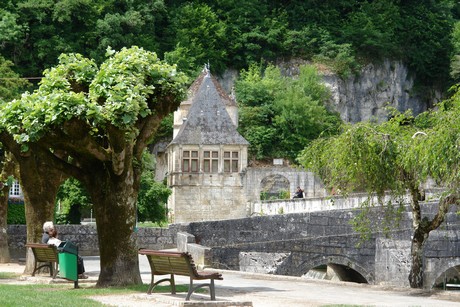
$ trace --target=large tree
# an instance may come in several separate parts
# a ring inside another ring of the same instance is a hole
[[[24,197],[25,211],[27,230],[27,242],[41,242],[42,231],[42,226],[45,221],[49,221],[54,219],[54,206],[57,191],[68,175],[62,171],[62,165],[53,160],[49,160],[49,154],[34,144],[30,144],[29,149],[25,152],[23,146],[14,140],[13,136],[5,132],[0,132],[0,139],[4,147],[14,158],[13,162],[16,167],[15,178],[18,178],[21,185]],[[31,250],[27,250],[26,265],[24,273],[32,273],[34,266],[34,259]]]
[[[30,151],[45,156],[50,167],[56,168],[77,179],[84,184],[92,199],[97,225],[101,264],[98,286],[121,285],[141,283],[134,232],[136,211],[136,203],[140,182],[142,153],[153,137],[163,117],[175,110],[184,96],[185,76],[172,66],[160,61],[156,54],[136,47],[122,49],[118,52],[108,49],[107,60],[98,67],[93,61],[78,54],[60,55],[60,64],[46,71],[38,90],[4,106],[2,110],[1,126],[21,144],[24,152]]]
[[[460,161],[460,152],[458,148],[460,136],[460,123],[458,119],[460,112],[460,97],[458,93],[453,99],[440,105],[438,111],[423,113],[415,118],[408,112],[402,114],[395,112],[394,117],[387,122],[379,124],[369,123],[361,123],[345,126],[342,134],[326,139],[318,139],[305,149],[299,159],[304,166],[317,173],[328,187],[346,193],[354,191],[365,191],[369,193],[369,201],[364,203],[363,210],[379,203],[384,209],[393,209],[396,202],[401,202],[402,196],[409,195],[413,224],[413,233],[411,245],[411,265],[409,277],[410,286],[414,288],[423,288],[424,269],[423,264],[424,246],[431,231],[437,229],[443,222],[450,206],[458,204],[460,193],[459,169]],[[423,211],[420,202],[423,192],[422,187],[430,178],[446,189],[441,196],[433,216]],[[385,192],[392,196],[392,201],[384,201]],[[358,220],[356,224],[361,231],[367,229]],[[361,221],[366,221],[365,217],[361,216]],[[366,215],[369,210],[361,211]],[[376,195],[377,201],[372,200]]]
[[[7,222],[8,202],[10,185],[13,181],[14,167],[14,163],[10,154],[6,152],[2,148],[1,152],[2,158],[0,161],[1,166],[0,181],[0,247],[0,263],[8,263],[10,260],[10,256],[8,243],[7,228]]]

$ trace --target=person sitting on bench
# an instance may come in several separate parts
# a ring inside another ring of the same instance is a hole
[[[62,241],[57,238],[57,232],[55,228],[56,227],[53,227],[48,230],[49,239],[48,239],[47,243],[59,247]],[[81,256],[77,255],[77,268],[78,278],[81,279],[87,279],[88,277],[85,273],[84,275],[85,271],[83,260]]]
[[[48,221],[43,224],[43,228],[42,243],[47,244],[48,244],[49,237],[49,233],[53,228],[54,230],[54,225],[52,221]]]

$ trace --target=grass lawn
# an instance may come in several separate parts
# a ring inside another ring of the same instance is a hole
[[[25,285],[9,284],[0,284],[0,306],[4,307],[27,306],[105,306],[104,305],[88,298],[89,296],[104,295],[129,294],[134,293],[146,293],[148,288],[148,284],[125,287],[95,288],[94,285],[80,285],[80,289],[74,289],[72,284],[47,285],[39,284],[29,284]],[[162,292],[170,292],[170,286],[160,286],[155,288],[155,293]],[[176,285],[177,292],[187,292],[189,287],[185,285]],[[0,273],[0,279],[15,278],[16,274]]]

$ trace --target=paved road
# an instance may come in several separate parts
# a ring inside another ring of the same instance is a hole
[[[416,306],[449,307],[453,306],[460,307],[460,291],[426,291],[406,289],[393,289],[376,286],[343,282],[336,282],[313,280],[308,280],[303,278],[246,273],[231,271],[222,271],[224,280],[216,282],[216,295],[218,300],[238,302],[252,302],[253,306],[259,307],[272,307],[287,306],[291,307],[302,306],[321,306],[333,304],[345,304],[367,306],[398,306],[403,307]],[[139,260],[142,279],[146,283],[150,283],[150,269],[145,256],[140,256]],[[95,257],[86,257],[85,264],[90,275],[99,273],[99,259]],[[188,284],[188,279],[179,277],[175,280],[178,283]],[[167,303],[172,297],[165,295],[161,301]],[[203,302],[209,299],[205,296]],[[143,299],[139,295],[136,299]]]
[[[427,291],[407,289],[394,289],[385,287],[351,283],[310,280],[295,277],[279,276],[228,271],[222,271],[224,280],[216,282],[216,290],[217,302],[213,303],[209,302],[209,295],[193,295],[191,300],[200,306],[248,306],[250,301],[254,307],[274,307],[285,306],[294,307],[340,305],[368,306],[425,307],[460,307],[460,291]],[[93,297],[99,301],[112,306],[136,306],[140,307],[149,306],[162,307],[179,306],[184,303],[185,293],[174,296],[167,294],[158,294],[148,295],[144,293],[130,295]],[[80,282],[95,282],[99,273],[99,257],[84,257],[86,271],[90,278]],[[145,256],[140,256],[140,269],[142,278],[145,283],[150,283],[150,269]],[[16,265],[0,264],[0,271],[10,271],[23,272],[23,266]],[[188,284],[189,279],[179,276],[175,279],[177,284]],[[25,280],[33,280],[32,276]],[[41,277],[47,279],[50,277]]]

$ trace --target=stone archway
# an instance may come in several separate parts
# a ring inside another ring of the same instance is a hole
[[[290,183],[288,179],[284,176],[279,174],[274,174],[267,176],[262,179],[260,185],[260,200],[279,199],[286,199],[290,198]]]
[[[335,256],[323,257],[321,256],[304,262],[298,266],[298,271],[303,276],[307,278],[318,279],[333,279],[350,282],[361,283],[373,283],[374,281],[372,274],[368,273],[365,269],[348,257]]]
[[[460,264],[458,264],[453,266],[447,266],[449,267],[445,270],[440,270],[439,273],[429,286],[431,287],[429,288],[444,288],[446,283],[447,284],[459,284],[460,287]]]

